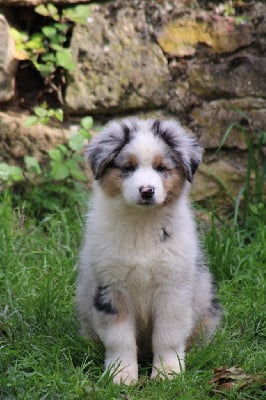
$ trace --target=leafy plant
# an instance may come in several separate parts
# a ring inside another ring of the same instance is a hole
[[[234,16],[236,12],[234,4],[234,1],[232,0],[230,0],[224,3],[224,16]]]
[[[0,163],[0,187],[14,187],[14,198],[19,202],[27,200],[36,216],[46,210],[54,210],[65,205],[65,203],[74,200],[77,196],[82,195],[83,185],[87,179],[85,175],[83,166],[84,162],[80,152],[84,146],[86,140],[91,137],[91,130],[93,126],[93,119],[89,115],[80,120],[80,126],[76,131],[72,133],[66,145],[59,144],[54,148],[48,151],[48,159],[46,165],[41,165],[35,157],[29,156],[24,156],[24,167],[11,166],[6,163]],[[63,113],[61,109],[48,109],[46,104],[34,108],[35,115],[29,117],[25,123],[28,127],[38,123],[47,123],[52,117],[62,122],[63,118]]]
[[[1,189],[1,184],[2,182],[2,186],[10,185],[16,182],[22,181],[24,178],[22,169],[20,167],[9,165],[6,163],[0,163],[0,187]]]
[[[88,116],[81,118],[80,125],[80,127],[76,132],[71,135],[69,142],[69,147],[74,151],[78,151],[82,149],[84,144],[84,139],[89,139],[91,136],[90,132],[93,125],[93,121],[92,117]]]
[[[29,116],[25,122],[26,127],[27,126],[32,126],[37,123],[46,124],[52,119],[55,119],[61,122],[63,122],[64,114],[63,115],[63,110],[60,108],[55,109],[51,108],[48,108],[48,106],[46,102],[45,102],[40,105],[34,107],[33,111],[35,115]]]
[[[55,84],[54,80],[56,72],[61,69],[65,71],[73,70],[75,67],[72,57],[71,51],[68,47],[68,41],[70,33],[74,23],[85,24],[90,14],[90,10],[89,5],[75,5],[60,11],[55,5],[48,3],[39,5],[35,8],[35,12],[48,19],[48,24],[41,27],[41,30],[30,35],[24,32],[20,32],[13,27],[11,31],[16,44],[17,58],[23,60],[29,59],[44,79],[44,83],[49,87],[51,91],[56,92],[60,103],[63,104],[62,89],[59,84]]]
[[[84,141],[90,138],[91,134],[90,132],[93,125],[93,119],[89,116],[81,119],[80,124],[80,129],[79,129],[71,135],[67,146],[60,144],[53,149],[49,151],[50,163],[50,167],[48,171],[48,180],[63,180],[69,177],[79,181],[86,181],[86,177],[83,171],[80,166],[83,162],[83,157],[78,153],[84,146]]]
[[[217,13],[222,15],[226,17],[230,17],[234,18],[236,25],[238,25],[242,24],[251,20],[250,16],[246,15],[237,15],[238,9],[238,8],[242,8],[244,3],[236,0],[229,0],[219,4],[218,5],[215,9]]]

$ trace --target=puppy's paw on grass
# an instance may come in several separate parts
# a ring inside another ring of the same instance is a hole
[[[162,365],[158,366],[153,366],[151,375],[151,379],[154,380],[166,380],[164,379],[173,380],[178,375],[182,373],[184,370],[184,366]]]
[[[129,368],[126,368],[116,373],[113,378],[113,383],[117,385],[119,385],[123,384],[128,386],[133,385],[137,382],[138,377],[136,372]]]

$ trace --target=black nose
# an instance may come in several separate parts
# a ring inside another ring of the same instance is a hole
[[[149,186],[141,186],[139,189],[140,195],[141,193],[141,198],[144,200],[148,200],[152,198],[154,194],[155,190],[153,186],[147,185]]]

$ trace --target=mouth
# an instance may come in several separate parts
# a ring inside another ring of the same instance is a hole
[[[129,206],[138,208],[139,209],[149,209],[159,207],[161,204],[155,201],[155,199],[148,199],[136,198],[138,199],[134,199],[126,200],[126,202]]]
[[[139,200],[136,204],[138,206],[145,208],[155,207],[157,204],[153,201],[155,200],[144,200],[143,199]]]

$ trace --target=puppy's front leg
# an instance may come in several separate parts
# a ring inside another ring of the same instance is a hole
[[[186,299],[186,296],[181,296],[179,292],[172,288],[168,288],[167,290],[162,290],[157,294],[154,306],[153,319],[153,333],[152,337],[153,353],[153,367],[151,377],[154,379],[158,377],[161,378],[167,377],[171,379],[175,373],[180,373],[185,367],[185,345],[187,337],[191,330],[192,323],[190,299]]]
[[[94,300],[94,305],[96,309],[95,329],[105,347],[105,366],[106,370],[110,370],[114,374],[113,383],[118,384],[123,383],[129,385],[135,382],[138,377],[137,350],[134,318],[126,306],[121,294],[113,293],[109,287],[99,287]]]
[[[114,323],[106,327],[104,334],[101,336],[105,347],[105,368],[111,370],[114,374],[113,381],[115,384],[119,384],[123,383],[129,385],[133,383],[137,380],[138,376],[137,351],[136,341],[133,328],[129,320],[121,322]]]

